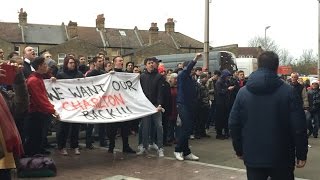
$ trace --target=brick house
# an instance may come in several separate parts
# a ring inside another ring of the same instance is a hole
[[[27,14],[21,7],[19,14],[19,23],[0,22],[0,46],[5,52],[6,57],[10,52],[15,51],[22,55],[23,51],[26,46],[31,46],[35,49],[36,53],[46,50],[50,51],[54,59],[60,63],[67,53],[74,53],[76,56],[83,55],[89,59],[96,55],[99,52],[104,51],[111,60],[115,56],[122,55],[126,61],[133,61],[139,64],[145,57],[165,54],[169,54],[189,52],[199,52],[203,51],[203,43],[179,32],[175,32],[174,28],[175,24],[173,19],[169,18],[165,24],[165,31],[160,31],[156,23],[151,23],[150,30],[139,30],[136,26],[132,29],[105,28],[105,19],[103,14],[98,15],[96,21],[96,27],[90,27],[78,26],[77,22],[70,21],[66,26],[63,22],[61,25],[31,24],[27,22]]]

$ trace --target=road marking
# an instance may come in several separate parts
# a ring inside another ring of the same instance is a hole
[[[219,165],[212,164],[196,161],[183,161],[187,163],[201,165],[209,167],[218,168],[228,170],[236,171],[240,172],[244,172],[245,174],[246,170],[244,169],[231,167]],[[175,158],[171,157],[166,157],[165,155],[164,159],[172,160],[176,160]],[[97,149],[101,149],[108,150],[108,148],[104,147],[94,147]],[[308,179],[299,178],[295,177],[295,180],[310,180]],[[115,148],[114,151],[117,152],[121,152],[121,150]],[[157,157],[159,156],[157,156],[152,154],[148,154],[148,156]],[[79,144],[84,145],[84,144],[79,143]]]

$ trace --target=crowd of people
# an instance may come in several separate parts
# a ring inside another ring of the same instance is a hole
[[[26,47],[22,58],[13,53],[8,62],[16,66],[15,81],[10,85],[2,85],[1,95],[7,98],[7,103],[12,115],[7,114],[13,128],[17,126],[15,151],[10,150],[16,158],[38,154],[45,154],[49,155],[51,146],[47,140],[47,136],[52,120],[57,119],[56,135],[58,152],[64,156],[68,156],[67,141],[70,135],[70,147],[75,155],[80,155],[79,138],[80,129],[84,129],[86,134],[85,141],[86,149],[94,149],[95,134],[101,147],[108,147],[108,153],[114,153],[116,135],[120,133],[122,140],[122,153],[142,155],[148,152],[148,149],[155,149],[160,157],[164,157],[164,147],[176,144],[174,155],[177,160],[199,160],[198,156],[194,155],[189,148],[189,139],[211,138],[208,132],[210,127],[214,126],[216,131],[215,139],[226,140],[231,136],[236,153],[239,157],[244,159],[248,172],[248,178],[256,172],[256,164],[266,164],[261,167],[274,168],[276,162],[275,158],[282,157],[283,162],[292,161],[292,156],[295,157],[294,148],[300,148],[298,159],[302,168],[306,159],[304,131],[303,119],[308,125],[308,130],[305,134],[317,138],[318,136],[320,108],[320,93],[318,80],[311,82],[311,88],[298,82],[298,73],[291,73],[290,82],[282,81],[273,69],[277,66],[276,62],[271,66],[265,61],[277,61],[277,57],[269,52],[262,53],[258,59],[258,71],[254,73],[247,79],[243,71],[216,70],[210,73],[207,69],[196,66],[197,61],[202,59],[201,53],[195,54],[195,58],[178,64],[176,69],[167,69],[160,60],[153,57],[144,59],[144,68],[135,66],[133,62],[127,62],[124,68],[124,59],[118,55],[111,60],[103,53],[99,53],[92,59],[88,61],[81,55],[77,57],[71,53],[64,58],[63,65],[59,66],[47,50],[37,57],[33,47]],[[57,79],[70,79],[101,75],[114,72],[133,73],[139,73],[140,81],[143,92],[148,99],[157,109],[157,113],[136,120],[114,123],[92,124],[82,124],[59,121],[59,114],[48,99],[43,79],[49,79],[53,82]],[[278,126],[281,119],[285,119],[279,128],[283,127],[271,136],[261,135],[269,144],[280,143],[284,146],[277,145],[266,152],[265,157],[261,159],[258,152],[264,145],[259,146],[254,137],[260,137],[259,131],[262,132],[254,118],[265,120],[261,125],[265,131],[271,131]],[[137,152],[129,145],[129,134],[138,134],[138,147]],[[9,150],[7,141],[1,140],[8,134],[3,129],[4,119],[0,123],[2,132],[0,133],[2,148]],[[9,169],[16,167],[15,166],[0,167],[0,179],[11,176]],[[305,116],[300,118],[298,110],[305,110]],[[296,119],[292,119],[291,113],[296,113]],[[294,121],[293,128],[287,122]],[[5,76],[5,72],[0,71],[0,76]],[[279,136],[288,138],[280,139],[275,139]],[[289,151],[290,157],[284,155]],[[289,164],[279,163],[285,167]],[[280,93],[275,93],[281,87]],[[9,92],[14,92],[12,97]],[[277,101],[271,101],[277,97]],[[294,134],[294,130],[299,131]],[[251,155],[254,151],[255,155]]]

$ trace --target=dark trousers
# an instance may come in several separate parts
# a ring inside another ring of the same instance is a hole
[[[294,180],[294,167],[275,168],[255,168],[247,167],[247,176],[248,180],[267,180],[269,176],[273,180]]]
[[[167,143],[168,141],[168,135],[169,123],[169,119],[168,115],[163,114],[162,118],[163,134],[163,143]]]
[[[26,140],[24,146],[25,154],[29,156],[32,156],[36,154],[40,154],[42,151],[41,146],[42,148],[42,142],[43,138],[42,134],[44,126],[45,121],[50,118],[50,115],[39,112],[34,112],[29,114],[29,119],[28,117],[25,123],[26,136]]]
[[[199,117],[197,119],[195,131],[195,136],[199,136],[198,137],[206,135],[206,133],[205,128],[208,117],[208,114],[209,108],[205,107],[201,107],[200,109],[199,107]]]
[[[42,143],[41,147],[44,151],[45,147],[48,145],[48,140],[47,136],[48,134],[49,128],[53,119],[52,115],[51,117],[48,117],[50,118],[44,120],[44,123],[42,131]]]
[[[178,142],[175,148],[175,152],[183,152],[184,157],[185,156],[190,154],[191,152],[190,148],[189,147],[189,136],[190,136],[192,132],[193,120],[194,116],[192,112],[193,112],[191,107],[188,107],[182,104],[177,104],[177,107],[178,113],[181,119],[182,124],[179,135]]]
[[[70,147],[74,149],[74,148],[78,148],[79,145],[78,144],[79,134],[80,124],[74,123],[69,123],[60,121],[58,125],[57,135],[57,139],[58,149],[61,149],[66,148],[66,145],[69,134],[70,132]]]
[[[228,115],[230,112],[228,111],[228,107],[224,104],[217,104],[216,107],[216,121],[215,126],[217,133],[217,135],[222,135],[222,131],[224,130],[225,135],[229,134],[228,125]]]
[[[0,179],[3,180],[11,180],[11,173],[10,169],[0,169]]]
[[[210,101],[212,102],[210,107],[208,115],[208,119],[206,123],[206,129],[209,129],[211,124],[212,126],[214,123],[215,109],[216,109],[215,105],[215,101],[214,100]]]
[[[107,135],[109,139],[109,149],[114,149],[115,145],[115,140],[117,133],[117,131],[120,127],[121,131],[121,134],[123,146],[123,150],[129,148],[128,138],[129,132],[129,126],[130,126],[129,122],[125,121],[127,122],[123,122],[113,123],[108,124],[107,129]]]
[[[17,128],[19,132],[21,138],[21,142],[24,143],[25,141],[25,125],[24,125],[27,118],[29,117],[27,111],[23,116],[19,116],[19,117],[16,116],[14,117]]]
[[[90,146],[92,144],[93,140],[92,134],[93,132],[94,124],[88,124],[86,130],[86,146]],[[107,125],[104,123],[100,124],[98,124],[99,130],[99,138],[100,144],[104,144],[105,140],[106,133],[106,129]]]

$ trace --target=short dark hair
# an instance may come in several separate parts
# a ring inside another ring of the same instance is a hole
[[[94,58],[93,56],[92,62],[95,63],[96,63],[98,59],[104,59],[102,57],[96,56]]]
[[[221,71],[217,70],[216,69],[213,73],[213,75],[221,76]]]
[[[130,61],[126,63],[126,68],[127,68],[129,64],[133,64],[131,65],[134,66],[134,62]]]
[[[148,61],[153,61],[154,63],[154,58],[146,58],[144,61],[144,65],[146,65]]]
[[[258,57],[258,68],[266,68],[273,71],[277,71],[279,64],[279,58],[277,54],[275,52],[271,51],[264,51],[266,52],[262,52]]]
[[[39,66],[43,64],[44,62],[45,64],[45,58],[43,56],[40,56],[36,57],[32,63],[32,67],[36,70],[38,70]]]
[[[11,52],[8,56],[9,61],[14,55],[19,56],[19,53],[15,51]]]
[[[243,70],[239,70],[238,73],[239,74],[240,73],[244,73],[244,71]]]

